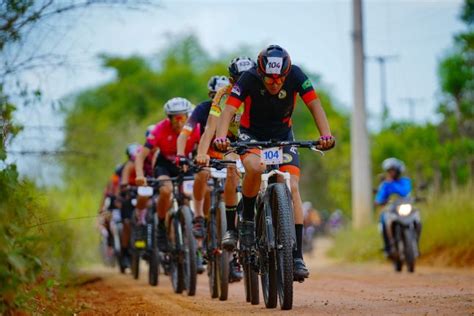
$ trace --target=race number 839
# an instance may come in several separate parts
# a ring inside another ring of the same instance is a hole
[[[263,163],[267,165],[283,164],[283,152],[282,148],[278,147],[273,147],[271,148],[267,148],[262,150],[261,158]]]

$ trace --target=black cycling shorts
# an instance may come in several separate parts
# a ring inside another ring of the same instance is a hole
[[[171,161],[160,155],[159,154],[156,160],[154,171],[154,176],[157,178],[164,175],[167,176],[171,177],[175,177],[179,175],[181,171],[179,167],[177,167],[175,163]],[[188,172],[184,175],[192,175],[192,173]]]
[[[293,175],[300,176],[300,168],[299,159],[298,148],[293,146],[284,146],[283,149],[283,164],[280,165],[279,170],[288,172]],[[260,139],[250,133],[246,130],[241,128],[239,132],[239,141],[243,142],[260,141],[267,141],[270,139]],[[294,139],[293,131],[291,129],[287,134],[282,137],[277,138],[271,140],[289,141],[293,141]],[[241,156],[241,159],[244,160],[246,155],[251,154],[255,154],[260,155],[260,149],[250,149],[245,154]]]

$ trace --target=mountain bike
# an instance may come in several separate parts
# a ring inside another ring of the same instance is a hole
[[[189,296],[194,296],[196,292],[197,275],[196,250],[196,242],[192,230],[193,213],[189,205],[190,197],[192,194],[192,187],[194,176],[187,176],[182,172],[177,177],[161,180],[154,178],[147,178],[148,185],[158,188],[164,181],[171,181],[173,188],[173,197],[172,206],[168,212],[166,218],[166,228],[168,243],[168,249],[164,255],[165,259],[169,265],[169,272],[174,292],[179,293],[186,291]]]
[[[134,211],[131,222],[132,226],[131,243],[131,266],[132,274],[135,279],[139,279],[140,265],[140,258],[143,258],[147,262],[149,267],[148,274],[148,281],[151,286],[155,286],[158,285],[159,277],[159,272],[160,258],[157,245],[157,231],[158,220],[155,209],[155,204],[153,199],[151,199],[152,202],[146,207],[145,224],[139,223],[138,218],[139,214],[137,214],[138,210],[136,208]],[[149,198],[153,196],[153,189],[149,187],[137,187],[137,197],[147,197]]]
[[[204,242],[205,247],[209,282],[210,293],[212,298],[218,298],[223,301],[228,299],[229,271],[230,259],[232,254],[221,247],[221,242],[227,227],[225,209],[225,203],[223,200],[224,187],[227,174],[225,169],[230,165],[236,165],[236,161],[230,160],[223,160],[211,159],[209,164],[210,170],[211,202],[211,207],[208,219],[207,230]]]
[[[290,188],[290,174],[277,169],[283,162],[283,147],[290,146],[297,148],[307,148],[322,153],[317,147],[319,141],[277,141],[271,140],[256,142],[239,142],[231,143],[231,147],[238,153],[241,154],[252,148],[257,148],[261,149],[262,162],[267,165],[267,169],[261,176],[262,184],[256,201],[255,224],[256,243],[249,249],[241,249],[244,271],[244,283],[246,287],[246,298],[253,304],[258,304],[258,297],[259,293],[257,276],[259,272],[261,281],[264,302],[267,308],[275,308],[278,300],[282,310],[291,310],[293,303],[293,281],[304,281],[302,280],[294,280],[293,265],[293,251],[296,247],[295,228],[293,214],[293,206]],[[282,178],[283,183],[277,181]]]

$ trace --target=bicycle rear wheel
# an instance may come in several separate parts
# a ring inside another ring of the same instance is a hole
[[[254,270],[249,251],[244,251],[242,258],[241,263],[243,267],[244,277],[244,284],[246,295],[246,301],[251,303],[253,305],[259,305],[259,292],[258,277],[258,273]]]
[[[132,250],[131,263],[131,269],[134,280],[139,278],[139,269],[140,257],[138,251],[134,250]]]
[[[274,183],[271,189],[271,204],[274,220],[277,225],[276,229],[277,249],[276,253],[277,265],[277,270],[278,290],[280,305],[282,310],[287,310],[292,309],[293,299],[293,246],[295,242],[294,237],[294,228],[293,211],[291,195],[286,185],[282,183]]]

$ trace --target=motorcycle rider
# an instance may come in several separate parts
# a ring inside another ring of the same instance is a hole
[[[384,160],[382,164],[382,167],[385,172],[385,177],[379,186],[375,199],[375,204],[381,208],[385,206],[393,195],[404,198],[409,196],[412,190],[412,184],[410,179],[402,176],[405,170],[405,166],[403,162],[396,158],[392,157]],[[387,232],[386,221],[387,211],[386,209],[381,211],[379,222],[381,227],[384,245],[384,252],[387,257],[392,256],[395,250],[395,247],[389,239]]]
[[[334,146],[335,140],[332,136],[324,110],[310,80],[297,65],[292,65],[290,57],[286,50],[277,45],[271,45],[261,51],[258,57],[257,68],[245,72],[233,87],[221,116],[214,143],[217,149],[225,151],[229,145],[229,141],[226,136],[233,117],[239,108],[244,104],[244,113],[241,118],[239,140],[247,142],[252,140],[266,141],[271,139],[285,141],[293,139],[292,122],[291,118],[298,93],[310,111],[321,135],[319,149],[329,149]],[[250,151],[241,157],[246,172],[244,177],[242,189],[243,198],[243,218],[239,232],[240,241],[248,247],[255,242],[255,227],[254,220],[255,204],[261,181],[261,175],[267,167],[261,162],[259,149]],[[280,166],[280,170],[290,173],[291,177],[290,183],[294,208],[295,226],[297,246],[293,254],[294,264],[294,274],[296,279],[303,279],[309,277],[309,272],[304,262],[302,253],[303,221],[302,201],[299,192],[299,181],[300,175],[298,150],[287,145],[282,149],[286,157],[286,162]]]

